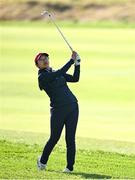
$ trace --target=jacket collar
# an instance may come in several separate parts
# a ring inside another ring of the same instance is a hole
[[[53,72],[52,68],[50,66],[49,70],[48,68],[40,69],[39,68],[39,72]]]

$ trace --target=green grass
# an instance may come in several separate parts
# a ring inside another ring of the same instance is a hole
[[[76,139],[77,149],[83,150],[98,151],[111,152],[115,153],[132,155],[135,154],[135,143],[131,142],[111,140],[99,139],[92,138],[86,137],[77,137]],[[49,138],[49,134],[45,133],[41,133],[21,131],[9,130],[4,130],[0,129],[0,139],[3,140],[10,141],[16,143],[24,143],[32,145],[37,144],[38,144],[43,147],[45,143],[48,139]],[[66,149],[65,140],[66,139],[62,136],[59,141],[58,144],[62,149]]]
[[[41,152],[41,148],[38,144],[33,145],[29,145],[20,143],[13,143],[6,141],[0,141],[0,152],[1,156],[0,167],[1,170],[0,177],[4,179],[7,178],[13,179],[17,178],[18,179],[23,178],[27,179],[32,178],[39,178],[52,179],[56,178],[61,179],[78,179],[82,178],[87,179],[85,178],[99,179],[103,178],[107,179],[114,178],[135,178],[135,173],[134,169],[135,163],[135,156],[131,156],[119,154],[111,153],[107,153],[100,151],[95,152],[86,150],[78,150],[77,152],[76,165],[75,170],[72,174],[68,175],[61,173],[62,170],[65,165],[65,161],[62,159],[65,159],[65,151],[57,146],[54,150],[49,160],[47,171],[43,171],[41,172],[36,170],[36,161],[37,157]]]
[[[128,25],[121,26],[119,23],[115,24],[115,28],[111,28],[106,24],[103,26],[96,24],[75,24],[68,22],[60,23],[60,27],[72,45],[79,53],[82,59],[81,68],[81,78],[79,83],[69,85],[72,90],[79,100],[80,110],[79,122],[77,132],[77,159],[74,174],[68,176],[61,173],[65,165],[65,150],[64,137],[62,137],[59,143],[56,147],[50,159],[47,172],[37,172],[35,164],[37,156],[41,153],[44,144],[47,140],[49,135],[49,100],[44,92],[39,91],[37,81],[37,70],[34,64],[34,58],[36,53],[40,51],[47,51],[50,55],[51,64],[55,70],[65,64],[70,57],[70,52],[55,28],[49,24],[41,22],[0,22],[1,40],[0,69],[0,98],[1,102],[0,107],[0,140],[1,144],[0,149],[0,178],[23,178],[27,179],[32,178],[81,178],[135,178],[134,168],[135,162],[135,156],[133,155],[135,151],[135,113],[134,109],[135,105],[135,99],[134,95],[135,85],[135,56],[134,45],[135,41],[134,34],[134,28]],[[72,73],[72,68],[68,73]]]
[[[44,142],[48,139],[48,134],[26,132],[18,131],[0,130],[0,166],[0,178],[4,179],[8,178],[13,179],[21,179],[19,178],[28,179],[32,178],[39,179],[43,178],[46,179],[88,179],[86,178],[96,179],[125,178],[135,178],[134,166],[135,164],[135,154],[134,156],[135,148],[135,144],[127,142],[111,141],[95,139],[83,138],[77,138],[77,147],[76,162],[74,172],[70,175],[63,174],[61,171],[65,167],[66,163],[66,150],[64,140],[62,137],[55,147],[50,157],[48,162],[47,171],[37,171],[36,164],[37,157],[40,155],[44,146]]]
[[[135,101],[134,96],[135,84],[134,61],[135,57],[134,46],[134,29],[128,28],[124,29],[120,28],[114,29],[107,28],[101,29],[97,27],[93,29],[89,27],[85,28],[81,26],[75,27],[62,27],[62,30],[72,45],[78,51],[82,58],[80,82],[75,84],[68,84],[77,97],[80,105],[80,115],[78,127],[77,136],[81,136],[91,138],[110,139],[128,141],[134,141],[135,134],[134,127],[135,121],[134,117],[135,113],[134,111]],[[39,91],[37,81],[37,70],[33,61],[36,53],[40,51],[47,51],[50,55],[51,65],[56,69],[62,66],[70,57],[70,52],[55,28],[55,27],[42,24],[38,27],[36,23],[28,23],[24,26],[19,23],[18,25],[14,22],[6,25],[2,24],[1,29],[2,36],[0,76],[0,80],[1,86],[0,91],[1,97],[1,116],[0,121],[1,125],[1,129],[6,129],[49,133],[49,99],[43,92]]]
[[[57,24],[62,28],[80,28],[91,28],[93,29],[98,28],[102,29],[106,28],[110,29],[116,29],[125,28],[123,29],[135,28],[135,23],[131,22],[111,21],[94,21],[88,22],[74,21],[66,20],[58,21],[57,19]],[[42,28],[47,26],[49,28],[54,28],[54,26],[51,22],[46,20],[47,21],[42,20],[38,21],[30,21],[32,22],[26,21],[28,20],[22,21],[14,21],[16,20],[10,21],[0,21],[1,26],[8,27],[14,25],[14,27],[18,27],[19,26],[28,27],[29,23],[30,23],[30,27],[33,28],[31,27],[36,28],[34,27]]]

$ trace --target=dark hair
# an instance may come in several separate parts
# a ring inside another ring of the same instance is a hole
[[[49,54],[45,53],[42,53],[41,57],[43,54],[43,56],[47,56],[48,58]]]
[[[35,62],[36,66],[38,66],[38,62],[37,61]]]

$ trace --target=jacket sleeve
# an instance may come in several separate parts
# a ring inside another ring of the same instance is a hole
[[[64,74],[64,76],[67,82],[78,82],[80,77],[80,65],[76,66],[75,66],[73,75],[67,74],[68,73]]]
[[[74,62],[74,60],[72,59],[66,63],[62,68],[54,72],[47,72],[39,73],[38,78],[39,82],[39,86],[42,86],[42,83],[47,83],[52,81],[57,77],[61,75],[64,75],[68,70]]]

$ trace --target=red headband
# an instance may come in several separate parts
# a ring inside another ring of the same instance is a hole
[[[37,62],[40,58],[43,54],[44,55],[48,57],[50,55],[46,53],[38,53],[35,58],[35,63],[37,63]]]

